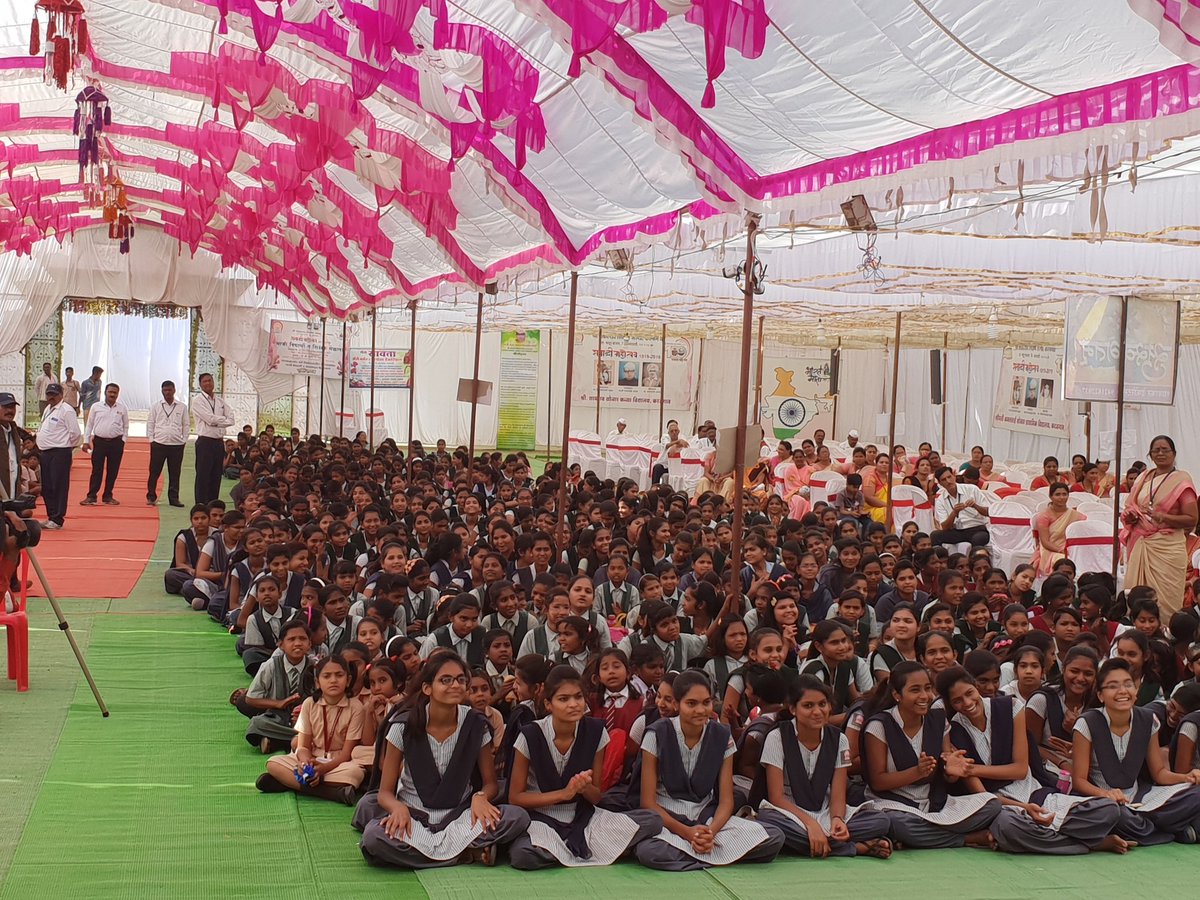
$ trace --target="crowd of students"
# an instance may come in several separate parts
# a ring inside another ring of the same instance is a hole
[[[818,502],[798,520],[749,508],[740,572],[731,567],[731,509],[718,493],[694,497],[584,475],[570,489],[568,515],[558,520],[558,466],[534,481],[524,454],[486,454],[470,467],[465,450],[403,453],[389,440],[372,453],[363,442],[262,436],[239,468],[230,506],[220,501],[192,508],[190,528],[180,532],[165,586],[230,631],[251,682],[234,690],[229,702],[247,718],[246,740],[269,756],[257,787],[350,804],[368,863],[413,868],[496,862],[501,849],[515,868],[606,865],[624,856],[667,872],[771,860],[783,854],[888,857],[897,850],[964,846],[1064,855],[1197,840],[1200,818],[1200,622],[1190,609],[1162,621],[1151,587],[1117,593],[1107,574],[1077,575],[1065,558],[1039,583],[1031,565],[1001,572],[983,547],[952,554],[919,531],[861,530]]]

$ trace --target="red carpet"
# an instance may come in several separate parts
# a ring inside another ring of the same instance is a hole
[[[36,553],[57,598],[127,598],[150,560],[159,530],[158,509],[145,504],[150,448],[147,440],[132,438],[127,443],[114,493],[121,505],[85,507],[78,504],[86,497],[92,458],[81,450],[76,453],[72,467],[70,494],[64,529],[44,532]],[[31,595],[44,596],[41,586],[33,570]],[[44,520],[45,508],[39,503],[35,516]]]

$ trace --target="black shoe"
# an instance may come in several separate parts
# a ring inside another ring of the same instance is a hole
[[[157,502],[157,498],[147,497],[146,504],[148,506],[155,506]]]
[[[263,773],[256,778],[255,786],[260,792],[267,793],[286,793],[289,789],[277,781],[273,776],[268,773]]]
[[[81,501],[80,500],[80,505],[87,506],[93,506],[97,504],[96,498],[92,497],[88,497]]]
[[[178,500],[172,500],[168,502],[171,507],[182,508],[186,505],[184,503]]]

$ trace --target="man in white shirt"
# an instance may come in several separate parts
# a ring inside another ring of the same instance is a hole
[[[233,426],[234,420],[224,400],[214,394],[215,380],[210,373],[202,373],[199,378],[200,393],[196,395],[191,406],[191,410],[196,419],[195,476],[195,503],[208,503],[218,498],[224,459],[224,435],[227,428]]]
[[[80,391],[81,385],[74,377],[74,369],[71,367],[67,367],[64,373],[65,377],[61,383],[63,387],[64,395],[64,402],[75,410],[77,417],[80,410]]]
[[[63,390],[60,384],[52,383],[46,387],[46,405],[37,434],[37,445],[41,452],[42,495],[48,517],[43,527],[50,530],[61,529],[64,523],[68,500],[72,451],[78,446],[81,435],[77,418],[73,409],[63,402]]]
[[[190,429],[189,413],[186,405],[175,400],[175,383],[168,380],[161,384],[162,401],[153,404],[149,411],[147,423],[147,436],[151,445],[150,465],[147,492],[147,505],[156,505],[158,483],[165,462],[168,470],[168,499],[171,507],[184,507],[179,498],[179,485],[182,460]]]
[[[104,401],[93,406],[87,420],[85,436],[85,449],[92,454],[92,469],[88,493],[81,505],[95,505],[103,481],[102,502],[108,505],[120,505],[113,495],[114,485],[119,472],[129,428],[129,416],[127,408],[118,400],[120,389],[116,383],[106,385]]]
[[[49,385],[55,381],[52,371],[52,364],[44,361],[42,373],[35,379],[34,386],[34,395],[38,398],[39,412],[43,414],[48,404],[46,399],[46,391]]]
[[[931,535],[932,544],[954,544],[968,542],[975,546],[985,546],[989,543],[987,499],[982,490],[974,485],[958,483],[954,472],[950,467],[941,467],[935,475],[941,487],[935,499],[935,529]]]
[[[614,429],[607,434],[604,441],[605,448],[620,439],[624,434],[627,423],[624,418],[619,418]]]

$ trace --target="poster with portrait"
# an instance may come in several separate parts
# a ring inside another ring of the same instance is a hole
[[[1097,402],[1116,402],[1118,398],[1122,299],[1118,297],[1099,297],[1067,301],[1065,329],[1065,395],[1068,399]],[[1178,361],[1180,309],[1178,301],[1128,298],[1127,304],[1124,398],[1126,402],[1159,405],[1173,405]]]
[[[320,377],[322,357],[322,324],[317,320],[300,322],[271,320],[268,343],[268,368],[271,372],[309,377]],[[335,379],[341,377],[343,358],[341,326],[331,326],[326,329],[324,345],[325,378]]]
[[[577,335],[574,360],[573,387],[573,402],[595,404],[599,384],[602,406],[657,407],[661,396],[666,410],[681,411],[691,409],[695,386],[695,345],[691,339],[667,337],[666,346],[666,362],[662,358],[661,340],[606,335],[601,346],[595,335]]]
[[[1028,349],[1005,347],[1003,356],[993,415],[992,427],[1054,438],[1070,438],[1069,410],[1061,389],[1063,357],[1058,349]]]
[[[368,348],[350,348],[348,352],[347,387],[367,390],[371,387],[373,371],[375,389],[406,389],[410,387],[412,366],[410,351],[406,348],[385,349],[377,348],[374,352],[374,367],[372,371],[372,351]]]
[[[817,428],[830,433],[833,420],[834,398],[829,395],[831,372],[828,354],[818,357],[802,357],[796,358],[764,356],[761,378],[761,419],[766,439],[797,441],[812,437]]]

